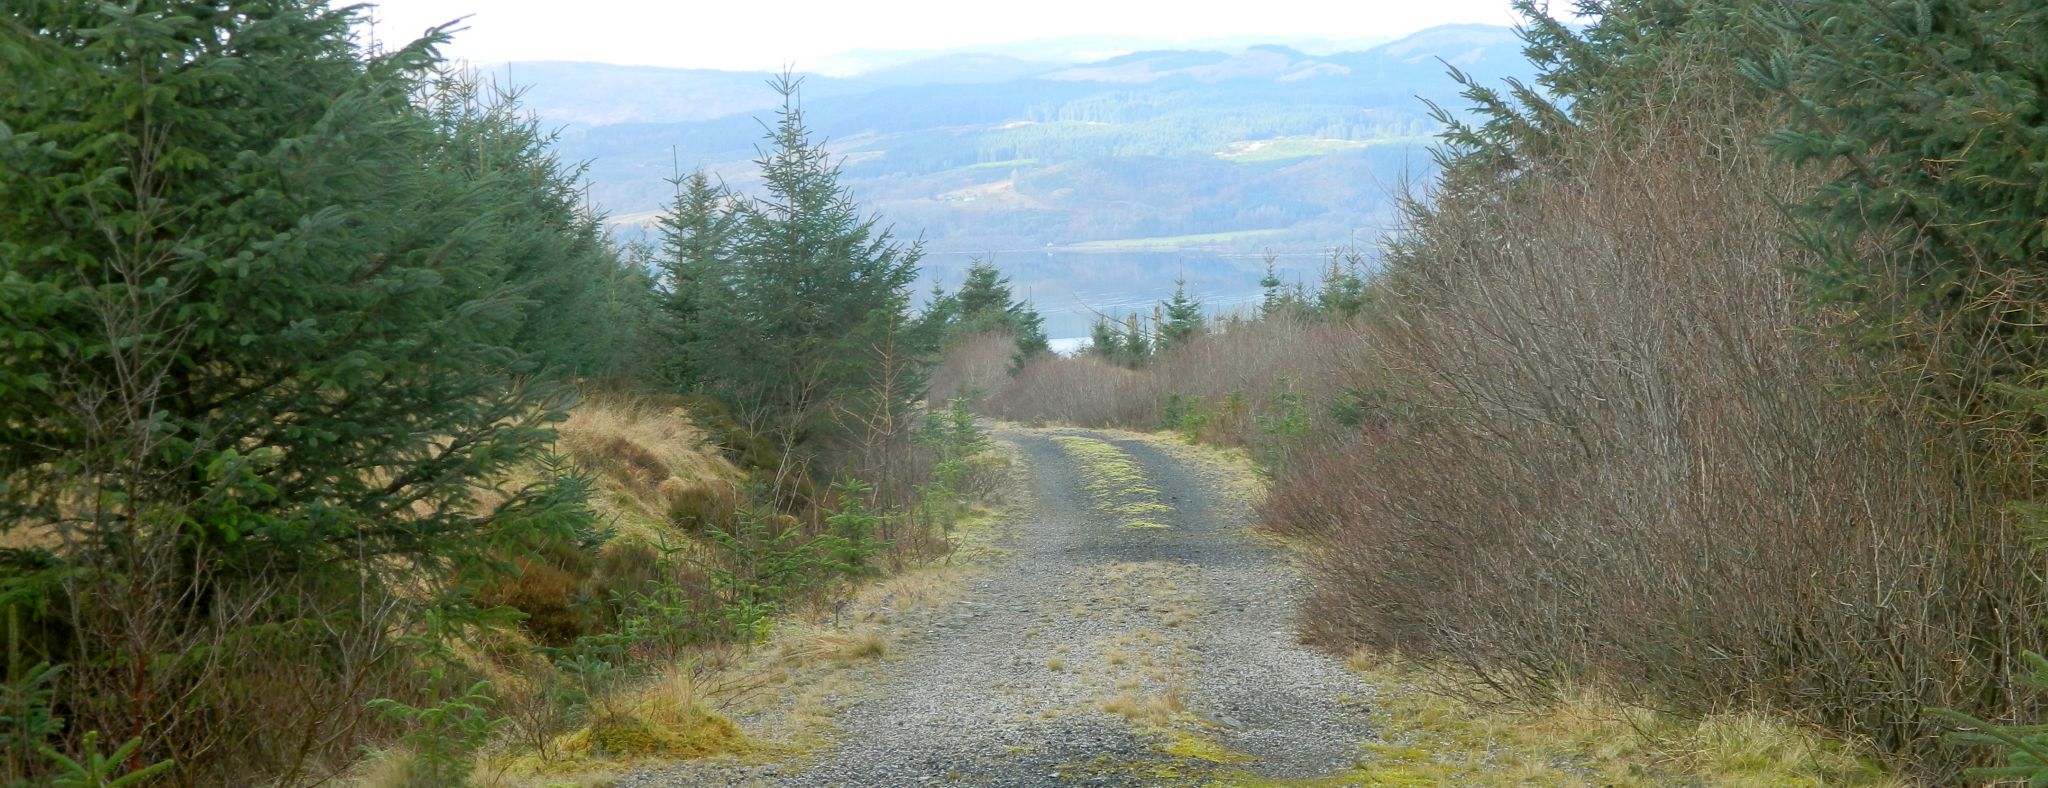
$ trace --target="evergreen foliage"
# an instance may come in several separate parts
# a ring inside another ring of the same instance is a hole
[[[916,278],[920,246],[901,244],[873,217],[866,217],[839,183],[839,167],[807,128],[798,95],[800,80],[785,76],[774,85],[785,99],[757,162],[763,181],[759,197],[734,198],[699,175],[682,182],[674,208],[663,218],[663,267],[667,280],[667,325],[680,340],[687,384],[718,396],[751,430],[777,434],[787,448],[819,434],[846,412],[904,412],[922,391],[914,371],[898,376],[890,365],[910,336],[908,285]]]
[[[718,284],[730,275],[731,251],[739,216],[733,209],[736,198],[701,169],[675,182],[678,190],[669,210],[659,218],[661,238],[657,261],[661,274],[662,335],[670,351],[665,357],[664,371],[673,383],[686,386],[700,374],[691,364],[690,349],[711,333],[701,322],[718,314]]]
[[[622,380],[641,376],[637,339],[644,335],[653,305],[648,270],[633,263],[606,239],[600,216],[583,209],[580,183],[585,167],[562,164],[553,151],[558,135],[541,129],[539,120],[523,111],[517,94],[480,82],[464,72],[443,67],[424,84],[415,102],[439,130],[443,141],[434,161],[427,165],[466,177],[479,192],[472,199],[494,207],[487,220],[495,225],[504,278],[516,286],[522,313],[510,344],[526,353],[537,367],[552,374]]]
[[[2048,363],[2048,156],[2048,10],[2035,3],[1908,0],[1881,4],[1837,2],[1773,6],[1761,17],[1781,37],[1774,55],[1745,69],[1754,80],[1782,95],[1784,127],[1772,139],[1779,151],[1796,161],[1818,164],[1837,174],[1802,206],[1802,240],[1822,257],[1808,277],[1818,298],[1854,309],[1864,340],[1913,360],[1938,407],[1956,422],[1983,425],[1986,418],[2040,443],[2048,424],[2017,388],[2040,388],[2039,373]],[[2023,450],[2038,458],[2048,452],[2038,445]]]
[[[1363,268],[1364,254],[1355,247],[1344,247],[1330,252],[1320,285],[1315,293],[1314,310],[1323,317],[1342,320],[1357,317],[1364,308],[1367,294],[1367,283]]]
[[[1264,258],[1265,270],[1259,282],[1262,290],[1261,307],[1261,315],[1270,316],[1280,309],[1284,298],[1283,283],[1276,271],[1276,257],[1269,252]]]
[[[2005,754],[2006,765],[1970,769],[1964,774],[1972,779],[1994,782],[2016,780],[2031,788],[2048,784],[2048,727],[2036,724],[1997,724],[1975,716],[1954,711],[1936,709],[1933,713],[1950,719],[1963,730],[1954,736],[1962,742],[2001,749]],[[2048,659],[2035,652],[2029,651],[2022,654],[2027,672],[2020,677],[2032,692],[2048,691]]]
[[[1116,326],[1106,317],[1098,316],[1092,325],[1089,349],[1091,353],[1106,359],[1114,360],[1123,357],[1123,336]]]
[[[1141,366],[1151,358],[1155,349],[1155,339],[1148,330],[1142,318],[1135,312],[1129,312],[1121,323],[1111,320],[1105,316],[1099,317],[1091,330],[1091,345],[1089,351],[1100,358],[1122,366],[1135,367]]]
[[[1129,312],[1126,317],[1123,328],[1121,346],[1126,363],[1133,366],[1141,364],[1150,358],[1156,348],[1153,340],[1139,315],[1135,312]]]
[[[1185,278],[1176,280],[1174,293],[1169,300],[1163,303],[1163,319],[1159,323],[1158,349],[1162,352],[1183,346],[1208,330],[1200,301],[1187,293]]]
[[[68,723],[57,747],[83,753],[90,730],[106,730],[138,763],[174,758],[179,781],[197,781],[225,766],[294,772],[315,758],[351,750],[360,679],[394,657],[389,648],[357,653],[358,635],[378,640],[418,603],[462,606],[442,583],[485,569],[487,553],[572,529],[589,518],[579,480],[549,476],[507,487],[502,480],[545,448],[572,395],[554,376],[619,373],[643,285],[577,204],[576,172],[547,154],[548,140],[507,96],[482,97],[476,84],[436,69],[441,33],[384,54],[363,54],[351,44],[352,8],[275,0],[120,4],[48,1],[15,6],[0,22],[0,267],[0,529],[32,548],[5,551],[0,590],[21,627],[10,635],[10,658],[69,662],[58,690]],[[269,676],[303,691],[309,728],[281,737],[238,712],[261,699],[221,675],[261,660]],[[331,679],[322,659],[363,659]],[[398,576],[412,589],[403,598],[386,593]]]
[[[1049,351],[1049,341],[1044,332],[1042,316],[1028,302],[1015,298],[1008,277],[1003,276],[993,264],[977,259],[971,262],[964,282],[956,293],[950,294],[935,286],[933,297],[925,309],[921,322],[940,336],[939,345],[941,350],[966,337],[992,332],[1004,332],[1016,336],[1016,350],[1012,358],[1013,371],[1032,358]]]

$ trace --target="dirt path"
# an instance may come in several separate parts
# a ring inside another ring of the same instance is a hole
[[[749,772],[742,782],[790,785],[1146,785],[1193,780],[1250,781],[1331,774],[1352,764],[1366,735],[1365,686],[1337,661],[1298,646],[1292,633],[1295,575],[1280,552],[1250,537],[1250,502],[1240,472],[1133,436],[1074,429],[1000,431],[1027,461],[1034,502],[1020,512],[1007,556],[989,572],[972,578],[962,600],[926,618],[921,635],[878,671],[873,688],[836,716],[836,744],[791,762]],[[632,785],[685,784],[684,772],[637,774]]]

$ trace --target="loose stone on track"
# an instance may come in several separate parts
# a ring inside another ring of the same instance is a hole
[[[1225,777],[1305,778],[1339,772],[1354,763],[1367,736],[1367,712],[1356,700],[1370,691],[1337,660],[1299,645],[1292,632],[1298,578],[1285,553],[1250,536],[1251,502],[1231,493],[1230,471],[1188,460],[1185,452],[1130,435],[1075,429],[998,431],[1027,460],[1035,504],[1009,515],[1019,521],[1006,556],[881,672],[881,683],[838,716],[836,744],[786,764],[708,769],[684,763],[631,775],[620,786],[724,784],[812,786],[989,785],[1151,785]],[[1120,479],[1098,478],[1105,467]],[[1094,454],[1076,457],[1076,445]]]

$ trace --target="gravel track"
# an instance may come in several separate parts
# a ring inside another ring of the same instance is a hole
[[[1305,777],[1339,772],[1353,762],[1368,734],[1364,684],[1337,661],[1295,643],[1292,606],[1299,580],[1283,553],[1250,536],[1250,503],[1231,493],[1230,471],[1128,435],[1075,429],[998,431],[1026,459],[1034,504],[1009,516],[1018,522],[1007,555],[987,573],[972,578],[962,600],[922,619],[923,633],[880,671],[874,687],[837,716],[838,743],[795,762],[704,772],[685,765],[633,775],[619,785],[759,784],[805,786],[1159,784],[1216,778]],[[1135,528],[1089,491],[1089,473],[1066,448],[1076,438],[1107,442],[1144,471],[1138,493],[1170,508],[1146,516],[1170,527]]]

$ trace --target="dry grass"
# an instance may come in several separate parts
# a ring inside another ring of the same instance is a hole
[[[890,648],[889,636],[880,624],[862,623],[847,629],[799,625],[785,628],[783,636],[777,637],[771,646],[776,652],[778,660],[789,665],[807,665],[825,661],[848,662],[881,658],[887,655]]]
[[[1156,692],[1124,692],[1110,697],[1102,702],[1100,707],[1102,711],[1120,716],[1131,722],[1158,727],[1164,727],[1180,718],[1185,711],[1181,690],[1177,685],[1169,685]]]
[[[1350,664],[1378,690],[1371,702],[1377,736],[1359,767],[1341,778],[1366,784],[1557,785],[1652,786],[1695,784],[1797,786],[1904,786],[1905,782],[1827,734],[1758,711],[1730,712],[1684,719],[1619,702],[1598,692],[1574,688],[1557,701],[1536,707],[1513,703],[1482,705],[1459,699],[1461,685],[1402,661],[1359,652]]]
[[[621,714],[603,716],[559,739],[557,748],[571,759],[602,759],[616,761],[649,758],[680,760],[723,754],[742,754],[752,747],[748,739],[729,719],[707,708],[707,677],[698,673],[692,664],[677,664],[665,669],[660,677],[614,704],[627,710]]]
[[[681,408],[665,407],[618,395],[592,395],[579,404],[559,428],[558,450],[601,479],[603,493],[591,501],[601,515],[616,522],[622,534],[652,540],[668,532],[672,512],[680,508],[705,509],[705,501],[732,500],[741,473],[710,440],[710,436],[691,422],[691,414]]]
[[[711,756],[753,760],[785,757],[825,745],[836,732],[833,719],[842,709],[876,685],[878,663],[889,658],[914,629],[914,621],[955,601],[963,592],[961,581],[995,553],[989,546],[996,536],[986,523],[1002,518],[1001,512],[981,510],[976,519],[955,530],[958,547],[948,562],[910,565],[898,573],[867,582],[839,596],[810,598],[776,621],[765,642],[751,646],[699,646],[655,680],[630,686],[602,706],[625,711],[558,737],[553,748],[564,756],[545,763],[528,752],[512,760],[510,785],[552,785],[565,780],[600,784],[635,759],[675,760]],[[990,500],[1011,500],[1016,479],[1007,476]],[[744,732],[730,722],[732,718],[749,720]]]

